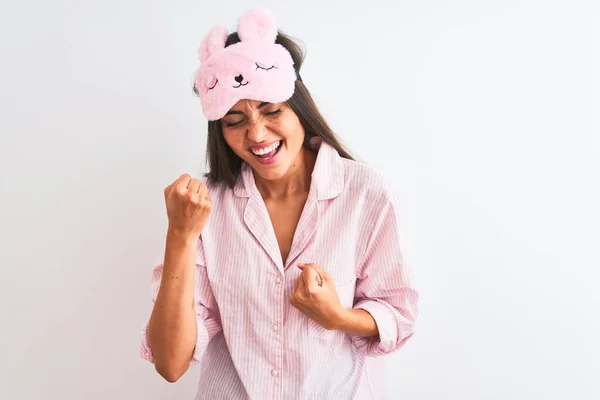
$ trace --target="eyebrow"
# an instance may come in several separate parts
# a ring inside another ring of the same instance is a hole
[[[226,115],[232,115],[237,114],[237,115],[241,114],[245,114],[241,111],[235,110],[231,110],[227,112]],[[259,109],[271,103],[267,102],[261,102],[258,107],[258,109]]]

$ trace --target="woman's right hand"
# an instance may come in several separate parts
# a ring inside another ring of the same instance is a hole
[[[196,238],[199,236],[207,221],[212,209],[212,203],[206,185],[187,174],[183,174],[175,181],[165,188],[164,192],[169,224],[169,230],[175,233]]]

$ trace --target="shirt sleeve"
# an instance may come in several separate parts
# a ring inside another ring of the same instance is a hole
[[[362,309],[370,313],[377,325],[379,333],[377,337],[352,336],[353,345],[363,354],[369,356],[379,356],[389,354],[399,349],[413,335],[415,322],[418,312],[418,293],[412,282],[411,270],[404,260],[400,245],[400,226],[398,209],[393,196],[389,191],[383,191],[374,201],[371,220],[373,221],[362,260],[357,269],[357,278],[354,309]]]
[[[191,365],[199,363],[211,339],[215,336],[222,330],[219,311],[207,276],[205,259],[201,240],[199,240],[196,261],[195,286],[194,303],[196,315],[197,329],[197,338],[195,347],[190,362]],[[155,302],[160,286],[164,266],[162,260],[154,265],[152,272],[151,285],[151,292],[152,302]],[[154,364],[154,359],[152,351],[149,345],[148,334],[149,320],[145,322],[142,332],[142,339],[140,347],[140,357]]]

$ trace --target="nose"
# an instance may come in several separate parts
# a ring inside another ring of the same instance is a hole
[[[265,137],[268,132],[265,125],[263,121],[259,120],[258,121],[254,120],[250,120],[248,124],[248,128],[247,135],[248,139],[255,143],[261,143]]]
[[[241,74],[239,75],[234,78],[236,82],[241,83],[243,82],[243,77]]]

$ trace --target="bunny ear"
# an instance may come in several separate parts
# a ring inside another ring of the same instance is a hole
[[[201,63],[207,59],[214,53],[224,48],[228,35],[228,31],[225,27],[218,25],[214,26],[203,40],[200,47],[198,51]]]
[[[275,17],[268,9],[260,7],[252,10],[242,16],[238,24],[238,32],[240,39],[244,42],[263,42],[274,43],[277,36],[277,29]]]

